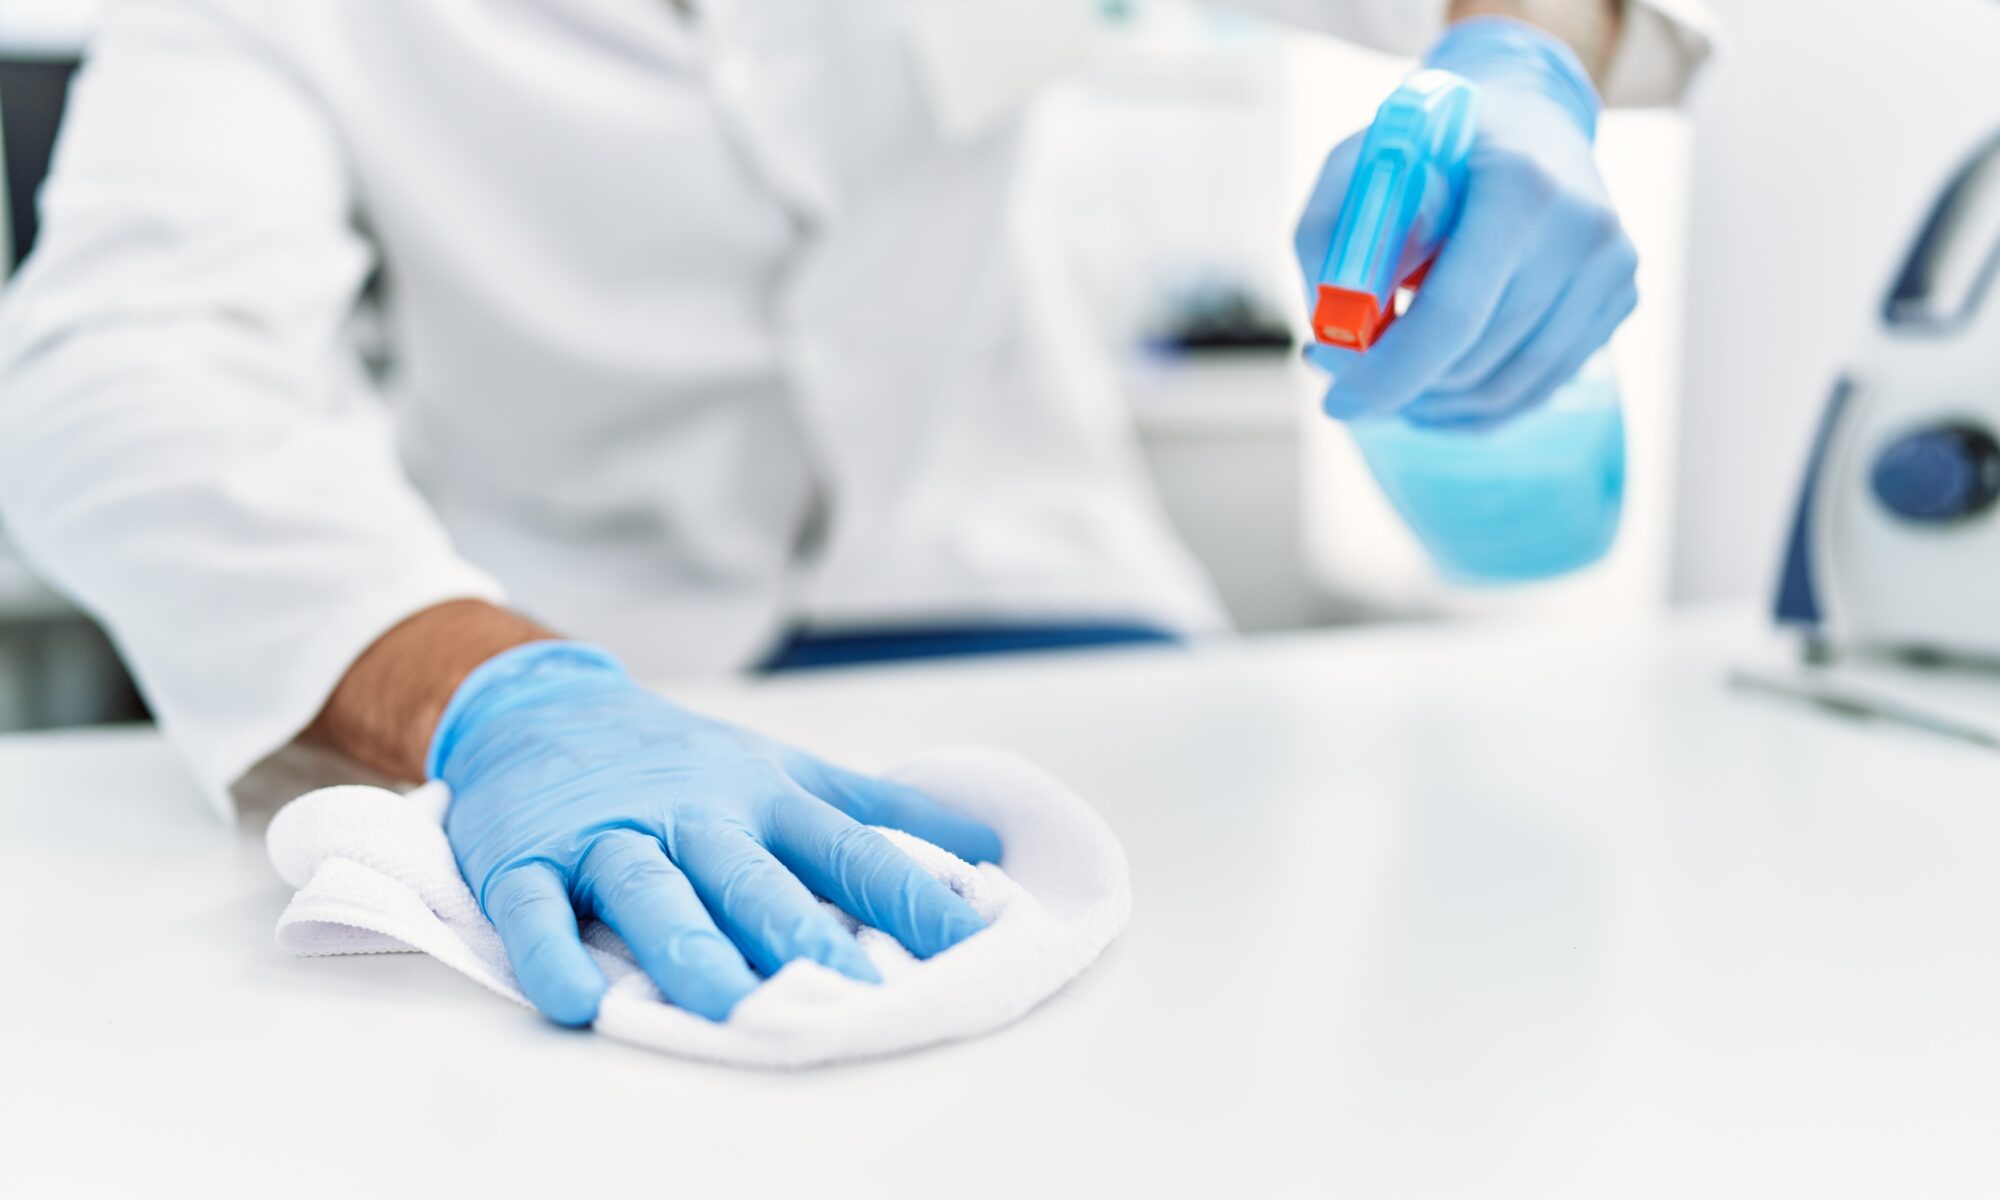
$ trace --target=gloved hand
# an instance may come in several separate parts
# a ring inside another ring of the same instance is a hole
[[[1342,419],[1399,412],[1416,424],[1487,426],[1542,401],[1580,368],[1636,306],[1636,254],[1606,195],[1591,150],[1600,103],[1587,74],[1568,47],[1529,25],[1506,18],[1478,18],[1455,23],[1424,63],[1478,83],[1482,94],[1460,216],[1408,310],[1366,353],[1314,344],[1306,354],[1335,377],[1323,401],[1328,414]],[[1295,247],[1310,288],[1323,262],[1365,131],[1347,139],[1331,153],[1296,231]]]
[[[891,933],[919,958],[934,955],[984,928],[974,910],[867,825],[898,827],[972,861],[998,861],[1002,844],[990,828],[945,810],[912,788],[852,773],[747,731],[695,715],[635,685],[606,651],[570,642],[538,642],[505,651],[476,669],[455,692],[433,735],[426,770],[452,788],[445,829],[464,877],[502,938],[524,994],[560,1024],[583,1025],[593,1020],[607,983],[578,940],[577,912],[593,913],[616,931],[669,1002],[720,1021],[760,980],[795,958],[810,958],[859,981],[880,981],[854,937],[813,899],[822,895],[861,921]]]

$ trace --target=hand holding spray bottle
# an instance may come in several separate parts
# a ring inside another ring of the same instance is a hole
[[[1575,279],[1536,279],[1531,266],[1520,268],[1496,308],[1537,283],[1557,296],[1537,318],[1553,326],[1558,348],[1543,353],[1562,373],[1524,391],[1518,381],[1498,412],[1452,397],[1423,396],[1390,410],[1348,414],[1353,435],[1389,499],[1447,576],[1466,582],[1497,583],[1542,579],[1583,567],[1603,556],[1615,537],[1623,497],[1624,439],[1619,393],[1600,346],[1630,309],[1630,249],[1612,220],[1621,258],[1590,249]],[[1453,57],[1439,52],[1386,100],[1361,140],[1314,290],[1312,357],[1336,373],[1356,366],[1410,304],[1423,304],[1418,288],[1460,223],[1482,107],[1481,86],[1453,70],[1434,69]],[[1458,61],[1477,69],[1494,66],[1506,86],[1525,81],[1550,93],[1533,118],[1561,131],[1534,130],[1574,160],[1578,141],[1586,158],[1596,113],[1596,98],[1573,59],[1557,60],[1543,36],[1510,22],[1473,22],[1486,28],[1459,29]],[[1504,187],[1485,213],[1488,230],[1505,229]]]

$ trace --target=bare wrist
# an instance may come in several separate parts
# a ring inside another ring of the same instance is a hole
[[[411,616],[384,634],[355,661],[301,738],[334,749],[379,773],[405,780],[422,780],[424,759],[432,732],[454,691],[472,670],[498,653],[518,645],[553,638],[556,634],[523,616],[479,600],[445,602]]]

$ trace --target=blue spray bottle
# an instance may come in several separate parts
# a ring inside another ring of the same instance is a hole
[[[1604,555],[1616,535],[1624,489],[1624,433],[1619,393],[1602,352],[1539,406],[1488,429],[1425,428],[1394,415],[1352,421],[1351,431],[1385,494],[1446,575],[1465,582],[1503,583],[1547,578],[1588,565]],[[1362,351],[1370,348],[1406,304],[1456,220],[1480,100],[1476,84],[1446,71],[1425,70],[1412,75],[1381,107],[1363,142],[1318,282],[1312,329],[1322,343]]]

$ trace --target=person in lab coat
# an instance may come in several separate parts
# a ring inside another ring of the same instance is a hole
[[[111,630],[165,730],[218,803],[302,746],[394,779],[441,778],[453,788],[446,831],[531,1000],[558,1022],[589,1022],[605,983],[577,940],[579,913],[607,921],[670,1000],[715,1019],[784,962],[804,956],[864,980],[875,970],[815,892],[928,956],[979,930],[979,918],[866,826],[898,825],[973,860],[1000,857],[996,835],[917,794],[684,710],[634,682],[856,652],[1186,637],[1223,627],[1215,596],[1148,496],[1125,419],[1016,205],[1020,108],[1087,16],[1074,0],[110,0],[78,81],[43,202],[42,239],[0,308],[0,517],[28,559]],[[1439,52],[1504,98],[1478,149],[1462,228],[1485,226],[1484,255],[1446,256],[1399,334],[1328,398],[1337,412],[1442,402],[1497,415],[1534,400],[1532,381],[1602,343],[1630,305],[1631,255],[1590,161],[1598,81],[1614,100],[1672,100],[1709,42],[1692,0],[1269,0],[1265,10],[1388,50]],[[1353,142],[1333,154],[1300,234],[1323,245]]]

